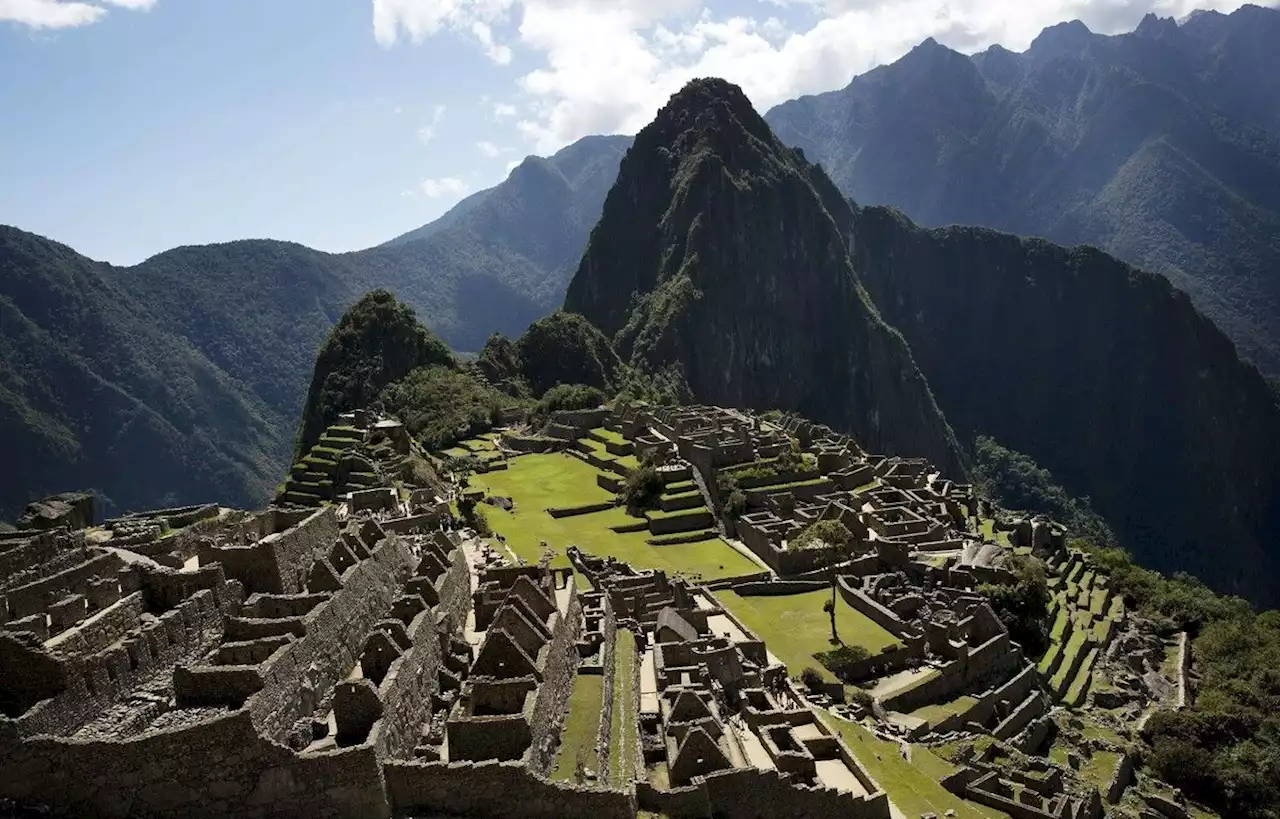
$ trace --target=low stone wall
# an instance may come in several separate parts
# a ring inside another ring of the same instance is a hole
[[[616,477],[602,472],[596,475],[596,479],[597,485],[609,492],[618,493],[622,491],[623,485],[623,481]]]
[[[563,518],[604,511],[614,508],[614,502],[600,502],[602,503],[589,504],[580,506],[570,507],[548,508],[547,511],[553,518]]]
[[[298,755],[256,736],[248,711],[240,710],[204,722],[117,741],[72,740],[42,736],[15,743],[0,735],[0,796],[22,802],[55,805],[68,816],[119,817],[190,817],[194,819],[313,819],[318,816],[383,818],[389,815],[375,752],[368,745],[316,755]]]
[[[1134,759],[1127,753],[1123,753],[1115,766],[1105,794],[1106,801],[1112,804],[1118,804],[1124,793],[1133,780],[1134,770]]]
[[[517,814],[523,819],[634,819],[636,808],[634,796],[628,792],[577,786],[558,781],[552,782],[537,778],[518,762],[444,763],[440,762],[426,763],[390,761],[383,764],[387,795],[395,812],[423,811],[488,819],[506,819]]]
[[[1013,712],[993,729],[992,734],[996,739],[1005,740],[1010,738],[1018,733],[1029,724],[1031,720],[1043,713],[1047,708],[1048,704],[1041,692],[1035,691],[1030,694],[1020,703],[1016,706]]]
[[[602,682],[602,708],[597,727],[597,756],[595,769],[602,778],[609,769],[610,750],[612,746],[612,715],[617,681],[616,658],[617,622],[608,593],[602,596],[604,610],[601,621],[601,631],[603,635]]]
[[[818,580],[779,580],[771,582],[747,582],[739,583],[731,587],[733,591],[742,596],[775,596],[805,593],[829,588],[829,583]]]
[[[646,781],[636,782],[636,793],[638,806],[644,810],[662,815],[671,819],[707,819],[712,816],[712,809],[707,789],[700,784],[666,790],[657,789]]]
[[[714,525],[714,517],[708,510],[700,513],[694,513],[649,519],[648,530],[655,535],[673,534],[703,528],[708,528]]]
[[[843,599],[853,608],[864,615],[899,639],[904,639],[909,635],[913,633],[908,625],[891,611],[852,586],[847,578],[841,577],[838,581],[839,590]]]
[[[751,767],[713,773],[701,779],[716,819],[887,819],[890,815],[887,795],[882,791],[870,797],[855,797],[847,793],[824,788],[814,788],[793,784],[790,778],[775,771],[763,771]]]

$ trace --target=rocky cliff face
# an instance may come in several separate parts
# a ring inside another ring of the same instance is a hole
[[[1230,341],[1163,277],[1144,273],[1092,248],[1067,248],[978,228],[921,229],[891,208],[856,209],[848,226],[856,269],[885,318],[903,333],[949,420],[964,441],[983,433],[1040,461],[1073,494],[1088,497],[1145,566],[1190,571],[1210,584],[1273,605],[1279,601],[1280,554],[1280,411],[1273,393],[1254,367],[1241,361]]]
[[[697,80],[675,95],[637,139],[625,159],[566,297],[566,309],[583,314],[613,339],[622,358],[643,369],[677,366],[697,399],[717,404],[792,409],[850,432],[872,450],[927,456],[952,475],[965,472],[959,448],[901,336],[881,319],[857,281],[837,219],[849,219],[849,207],[820,169],[778,141],[738,87],[720,80]]]

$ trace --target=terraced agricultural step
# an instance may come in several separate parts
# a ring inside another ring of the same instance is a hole
[[[669,514],[656,513],[649,518],[649,531],[656,536],[686,532],[702,529],[711,528],[714,524],[714,518],[710,511],[703,507],[699,509]]]
[[[694,491],[681,494],[663,495],[660,500],[661,511],[669,512],[696,508],[704,505],[704,501],[700,492]]]
[[[701,542],[718,539],[720,535],[715,529],[704,529],[690,532],[661,536],[647,539],[646,544],[656,546],[671,546]]]

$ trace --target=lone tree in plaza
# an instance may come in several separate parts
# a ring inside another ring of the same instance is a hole
[[[820,564],[829,569],[831,598],[822,605],[830,620],[833,643],[840,643],[836,625],[836,584],[837,580],[836,567],[842,560],[853,536],[849,529],[839,520],[828,519],[814,522],[804,529],[795,539],[794,549],[822,549]]]

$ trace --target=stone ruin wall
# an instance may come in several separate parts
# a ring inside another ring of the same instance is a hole
[[[376,547],[369,558],[344,572],[344,584],[329,600],[312,610],[305,618],[306,634],[293,642],[262,672],[263,688],[247,702],[255,726],[266,736],[284,742],[297,719],[310,716],[310,712],[304,713],[299,693],[307,676],[317,692],[328,690],[345,676],[360,658],[365,640],[377,622],[388,614],[414,564],[409,548],[403,540],[393,537],[385,540]]]
[[[141,625],[141,611],[134,603],[141,603],[141,591],[127,597],[119,613],[88,624],[89,634],[84,637],[84,645],[92,650],[110,638],[110,647],[86,654],[57,658],[57,679],[62,691],[32,708],[14,722],[18,734],[27,737],[43,734],[62,735],[75,731],[114,702],[160,675],[170,673],[177,664],[198,659],[222,640],[224,625],[224,606],[235,604],[228,597],[219,600],[213,589],[203,589],[158,615],[157,619],[143,625],[141,638],[117,642],[120,628],[135,628]]]
[[[600,595],[603,608],[601,618],[601,632],[603,636],[602,677],[602,709],[597,730],[597,756],[595,769],[598,773],[598,777],[603,778],[607,770],[613,740],[612,733],[612,720],[615,688],[617,684],[616,657],[618,633],[617,622],[609,595],[605,593]]]
[[[578,655],[577,642],[581,634],[583,622],[582,608],[576,581],[571,581],[572,588],[566,614],[562,615],[557,611],[546,662],[543,672],[543,679],[537,691],[530,727],[531,742],[525,758],[528,769],[540,777],[548,775],[554,763],[564,716],[573,687],[580,659]]]
[[[0,778],[0,795],[21,802],[58,805],[67,815],[139,819],[180,816],[196,819],[293,819],[313,819],[318,816],[386,817],[388,813],[376,751],[367,745],[330,753],[298,755],[257,735],[248,712],[243,709],[209,721],[121,740],[74,740],[40,735],[17,743],[13,723],[0,722],[0,765],[7,774]]]
[[[447,640],[465,619],[465,607],[469,590],[469,574],[461,548],[453,550],[450,566],[439,583],[441,590],[439,607],[422,609],[411,622],[408,633],[413,645],[391,664],[378,690],[384,713],[374,726],[369,738],[381,757],[411,758],[420,738],[422,726],[432,713],[432,698],[436,691],[438,674],[443,660],[441,639]],[[442,638],[439,630],[444,630],[447,634]]]
[[[695,777],[692,785],[667,791],[658,790],[642,780],[636,784],[640,808],[665,814],[673,819],[774,819],[881,819],[889,814],[887,794],[881,790],[869,797],[855,797],[837,790],[794,785],[785,774],[751,768],[738,768]]]
[[[636,811],[635,797],[627,791],[585,787],[558,781],[551,782],[538,778],[519,762],[488,761],[475,763],[461,763],[390,761],[383,764],[387,798],[395,812],[427,811],[492,819],[508,819],[517,805],[520,819],[634,819]]]

